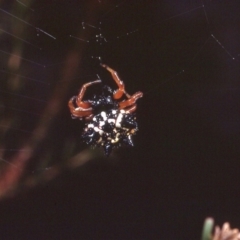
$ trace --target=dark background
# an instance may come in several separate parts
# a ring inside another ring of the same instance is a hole
[[[28,10],[28,21],[31,25],[39,27],[54,36],[56,40],[41,33],[38,37],[35,27],[27,26],[26,34],[21,36],[26,40],[43,48],[41,51],[25,43],[21,57],[33,61],[33,63],[22,60],[20,74],[48,83],[47,87],[31,81],[26,81],[11,104],[18,103],[19,111],[12,116],[22,123],[10,131],[2,140],[7,149],[20,148],[20,144],[30,138],[22,130],[33,131],[39,116],[31,114],[36,112],[41,115],[59,82],[67,53],[72,49],[83,48],[79,69],[64,98],[64,104],[52,121],[45,139],[38,147],[28,164],[26,172],[15,186],[12,194],[0,202],[0,231],[1,239],[200,239],[203,221],[208,216],[214,217],[218,225],[228,220],[234,227],[240,227],[239,183],[240,105],[239,57],[240,47],[240,2],[236,0],[218,1],[177,1],[91,1],[94,10],[90,24],[97,26],[101,20],[101,32],[106,38],[108,42],[102,46],[95,43],[94,36],[98,32],[91,28],[90,42],[86,43],[69,37],[83,31],[81,22],[89,15],[90,8],[86,1],[34,1],[31,6],[34,11]],[[143,91],[144,97],[138,101],[137,116],[140,130],[134,138],[135,148],[119,148],[108,158],[104,157],[101,151],[93,151],[94,157],[83,165],[73,170],[64,167],[68,160],[87,148],[80,141],[80,134],[83,123],[70,118],[67,103],[68,99],[73,96],[84,82],[95,80],[97,73],[107,84],[112,84],[110,76],[100,68],[97,61],[91,58],[101,55],[104,62],[116,70],[124,81],[128,92]],[[62,163],[61,174],[49,181],[41,181],[41,177],[47,170],[39,170],[44,158],[48,167]],[[13,97],[6,84],[2,80],[1,91],[2,95],[1,102],[6,112],[14,107],[8,104]],[[1,35],[0,49],[11,53],[11,36]],[[10,12],[16,7],[17,1],[2,1],[1,8]],[[40,179],[34,188],[27,189],[25,181],[29,176]],[[3,28],[9,32],[8,25],[11,17],[0,11]],[[9,56],[1,53],[2,68],[6,69]],[[67,153],[63,152],[69,142],[76,144]],[[42,102],[26,99],[26,96],[43,100]],[[7,74],[2,72],[2,79],[7,81]],[[6,162],[11,153],[7,152],[4,158]],[[36,63],[46,65],[45,69]],[[140,30],[129,34],[136,29]]]

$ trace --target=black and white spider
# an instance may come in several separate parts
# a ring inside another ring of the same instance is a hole
[[[73,118],[85,119],[87,122],[82,135],[82,140],[86,143],[92,146],[102,146],[106,155],[111,153],[112,149],[124,145],[133,146],[132,137],[138,129],[135,115],[134,113],[137,106],[136,101],[143,96],[143,92],[137,92],[130,96],[125,90],[124,84],[118,76],[117,72],[105,64],[101,64],[101,66],[107,69],[111,74],[118,87],[118,89],[114,91],[108,86],[104,86],[101,94],[93,96],[93,99],[85,101],[82,100],[87,89],[91,85],[100,83],[102,80],[96,80],[83,85],[78,95],[71,98],[69,101],[68,105]],[[127,98],[121,102],[120,99],[123,97]]]

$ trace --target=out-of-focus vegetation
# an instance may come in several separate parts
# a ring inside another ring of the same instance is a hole
[[[229,223],[227,222],[223,224],[222,228],[221,228],[218,226],[215,227],[215,229],[213,229],[214,225],[214,220],[211,218],[207,218],[204,223],[204,225],[202,235],[202,240],[239,240],[240,238],[240,234],[239,229],[236,228],[232,229],[231,228]]]
[[[32,187],[49,180],[55,177],[65,169],[78,167],[94,157],[96,153],[86,150],[81,152],[75,138],[80,131],[80,126],[73,122],[74,127],[78,126],[75,136],[71,135],[74,130],[70,123],[71,119],[67,107],[69,92],[75,82],[79,88],[82,82],[78,80],[81,66],[83,53],[87,46],[86,44],[67,43],[63,49],[62,59],[57,59],[56,68],[42,65],[48,63],[48,59],[43,58],[42,50],[37,49],[38,57],[32,53],[36,49],[35,45],[50,44],[51,48],[55,47],[54,42],[60,40],[51,38],[36,26],[42,20],[34,19],[38,15],[33,13],[35,1],[29,0],[24,2],[18,1],[2,1],[0,6],[2,10],[0,15],[1,21],[0,34],[1,54],[0,58],[1,70],[0,127],[0,198],[26,188]],[[100,5],[96,5],[94,1],[87,1],[82,7],[86,21],[94,22]],[[76,35],[79,39],[88,39],[91,34],[91,29],[83,30],[81,22],[79,20]],[[41,7],[36,10],[41,12]],[[60,26],[63,30],[65,26]]]

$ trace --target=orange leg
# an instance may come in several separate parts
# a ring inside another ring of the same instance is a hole
[[[108,66],[104,64],[100,64],[101,66],[105,68],[111,73],[112,77],[118,86],[119,89],[114,92],[113,95],[114,99],[120,99],[123,95],[124,93],[127,97],[128,98],[132,97],[125,91],[125,87],[123,81],[122,82],[117,73],[117,72]]]
[[[95,81],[84,84],[81,89],[77,97],[73,97],[69,100],[68,105],[71,113],[73,117],[80,118],[84,117],[88,120],[90,120],[92,117],[93,116],[92,111],[91,104],[88,102],[81,101],[88,87],[94,84],[100,83],[102,81],[100,80],[95,80]],[[76,106],[77,104],[77,108]]]
[[[128,113],[131,113],[135,111],[137,107],[137,105],[135,104],[130,107],[124,110]]]
[[[134,94],[128,99],[119,103],[119,109],[122,109],[133,106],[135,105],[137,100],[143,96],[143,93],[142,92],[138,92]],[[135,109],[132,111],[133,112]],[[131,109],[130,107],[129,109]]]
[[[91,106],[90,108],[75,107],[74,102],[76,101],[76,97],[72,97],[69,101],[68,104],[70,111],[74,118],[75,117],[79,118],[84,117],[86,117],[92,114],[92,110]]]
[[[101,82],[101,80],[97,80],[90,82],[83,85],[77,97],[76,102],[77,106],[81,108],[86,109],[91,107],[91,104],[87,102],[83,102],[82,99],[86,91],[87,87],[92,86],[90,85],[96,84]],[[88,111],[86,110],[80,110],[83,111]]]

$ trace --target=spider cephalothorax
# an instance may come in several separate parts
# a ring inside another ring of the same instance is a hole
[[[87,121],[82,136],[82,140],[86,143],[93,146],[103,146],[106,155],[110,154],[113,148],[125,145],[133,146],[131,137],[138,129],[136,119],[134,113],[136,109],[136,101],[143,96],[142,92],[138,92],[130,96],[125,90],[124,84],[118,76],[116,71],[104,64],[100,64],[111,73],[112,77],[118,86],[118,89],[114,91],[108,86],[104,86],[101,94],[95,95],[92,99],[85,101],[82,100],[88,86],[102,82],[98,80],[84,84],[77,96],[72,97],[69,101],[68,105],[73,118],[85,119]],[[125,100],[119,101],[121,97],[125,97]]]

